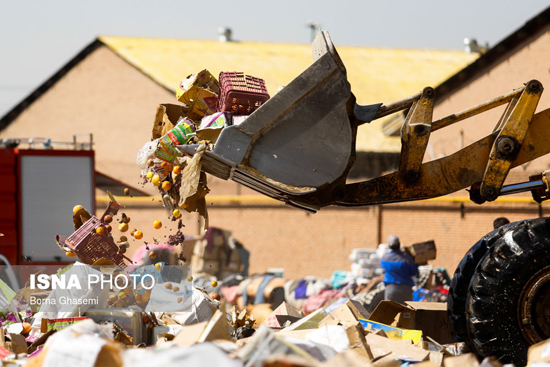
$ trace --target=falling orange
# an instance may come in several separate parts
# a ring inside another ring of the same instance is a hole
[[[119,231],[124,232],[126,232],[128,229],[128,224],[126,223],[123,223],[119,224]]]

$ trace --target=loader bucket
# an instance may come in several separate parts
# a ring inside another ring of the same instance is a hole
[[[354,122],[353,109],[355,103],[343,64],[336,51],[327,32],[319,31],[312,45],[315,62],[239,125],[230,126],[223,129],[212,151],[205,154],[202,159],[202,170],[223,179],[229,178],[264,194],[311,211],[319,209],[314,194],[320,189],[343,183],[355,158],[355,139],[357,126]],[[179,146],[180,150],[192,155],[197,146]]]

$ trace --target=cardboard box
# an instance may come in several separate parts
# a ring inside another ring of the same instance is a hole
[[[204,331],[206,327],[209,322],[208,321],[204,321],[196,324],[188,325],[183,327],[183,329],[179,332],[177,334],[173,340],[176,345],[183,348],[189,347],[197,342]]]
[[[550,339],[546,340],[530,346],[528,353],[528,366],[533,363],[538,362],[550,362]]]
[[[275,309],[264,321],[266,325],[271,327],[278,328],[282,327],[288,319],[292,323],[299,320],[302,316],[301,314],[285,302],[283,302],[280,306]]]
[[[410,340],[414,343],[420,342],[422,337],[422,331],[418,330],[413,330],[403,329],[391,326],[385,324],[364,319],[359,319],[361,325],[367,332],[372,333],[383,330],[388,338],[393,340],[400,341]]]
[[[428,260],[436,259],[437,251],[434,240],[430,240],[424,242],[413,244],[409,246],[405,247],[414,259],[416,264],[427,264]]]
[[[444,366],[447,367],[479,367],[479,363],[476,356],[475,355],[471,353],[467,353],[459,356],[447,357],[444,361]]]
[[[176,126],[180,118],[188,117],[187,116],[190,110],[184,106],[180,105],[170,104],[160,104],[157,108],[153,124],[151,141],[152,140],[158,139],[165,135],[172,129]]]
[[[189,118],[198,121],[203,117],[214,113],[217,111],[218,101],[219,85],[217,79],[207,70],[203,70],[198,73],[190,75],[179,84],[176,94],[176,98],[190,108],[188,114]]]
[[[374,358],[382,357],[392,353],[393,355],[391,359],[398,358],[411,358],[418,361],[425,361],[429,360],[430,352],[418,347],[411,345],[407,345],[404,343],[371,333],[366,336],[366,341],[371,351]]]
[[[210,320],[206,325],[204,329],[200,335],[197,341],[198,343],[217,340],[232,340],[230,330],[231,328],[227,320],[226,313],[225,311],[216,310],[214,314]],[[219,308],[225,310],[225,304],[221,304],[223,305]]]
[[[406,302],[407,306],[391,301],[382,301],[373,312],[368,320],[404,329],[413,330],[421,330],[423,334],[430,337],[440,344],[454,343],[455,341],[451,334],[451,326],[448,319],[446,303],[432,302]]]
[[[24,336],[19,334],[7,334],[5,337],[9,340],[5,342],[5,344],[6,348],[16,354],[25,353],[26,353],[28,347]]]
[[[350,349],[354,351],[361,359],[364,363],[368,363],[373,357],[369,347],[367,346],[365,336],[363,331],[361,327],[356,325],[348,325],[344,326],[349,340],[350,345]]]
[[[358,321],[360,318],[367,319],[371,316],[366,309],[357,301],[350,299],[341,305],[332,312],[331,311],[331,315],[338,319],[342,321]]]
[[[363,331],[361,327],[350,323],[346,323],[341,326],[345,329],[349,342],[352,353],[365,363],[372,361],[373,356],[367,344]],[[318,330],[319,329],[306,329],[302,330],[282,331],[276,334],[282,336],[289,336],[298,339],[307,340],[307,335]]]

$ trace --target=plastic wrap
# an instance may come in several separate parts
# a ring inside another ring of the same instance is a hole
[[[155,139],[144,144],[144,145],[140,150],[137,155],[136,160],[136,162],[140,169],[143,171],[147,170],[148,167],[147,162],[150,159],[154,157],[154,153],[157,146],[158,142],[159,139]]]

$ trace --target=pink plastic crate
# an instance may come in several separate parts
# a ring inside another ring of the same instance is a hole
[[[219,78],[220,91],[219,98],[218,112],[231,112],[235,115],[249,115],[257,109],[270,98],[263,79],[257,78],[251,76],[245,75],[241,72],[221,72]]]
[[[93,216],[87,221],[70,236],[67,239],[65,243],[83,262],[91,265],[101,258],[113,261],[117,265],[125,265],[124,259],[131,261],[120,252],[118,247],[108,235],[106,230],[101,235],[96,232],[97,228],[104,225],[103,221]],[[114,215],[120,206],[111,202],[109,207],[102,218],[107,214]]]

